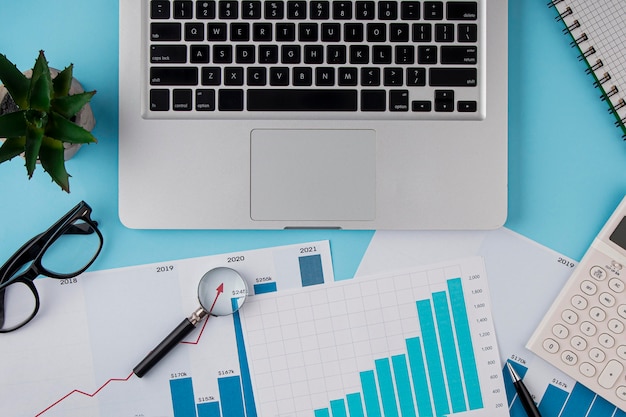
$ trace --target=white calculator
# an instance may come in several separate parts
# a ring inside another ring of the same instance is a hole
[[[581,383],[622,410],[626,411],[626,196],[599,233],[527,344],[527,348]]]

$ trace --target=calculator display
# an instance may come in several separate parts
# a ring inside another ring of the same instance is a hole
[[[616,244],[622,248],[626,250],[626,217],[623,217],[622,219],[613,232],[610,236],[609,239]]]

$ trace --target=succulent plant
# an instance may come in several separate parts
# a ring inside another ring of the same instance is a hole
[[[96,138],[88,131],[72,122],[72,117],[90,101],[96,91],[68,95],[73,76],[73,65],[69,65],[53,79],[43,51],[40,51],[33,68],[30,79],[25,75],[4,55],[0,54],[0,80],[17,106],[16,111],[0,115],[0,138],[6,138],[0,149],[0,164],[23,153],[29,180],[35,171],[37,160],[41,163],[42,167],[63,190],[69,193],[69,175],[65,169],[64,143],[85,144],[97,142]]]

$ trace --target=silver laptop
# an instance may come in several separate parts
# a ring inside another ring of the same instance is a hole
[[[131,228],[224,229],[341,228],[348,229],[490,229],[504,224],[507,211],[507,4],[506,0],[443,1],[214,1],[120,0],[119,125],[119,212],[122,223]]]

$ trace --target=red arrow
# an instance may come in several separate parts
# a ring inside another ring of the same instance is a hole
[[[220,294],[222,294],[224,290],[224,285],[222,282],[217,288],[216,290],[217,292],[216,296],[210,308],[208,312],[210,315],[216,303],[218,298],[219,298]]]

